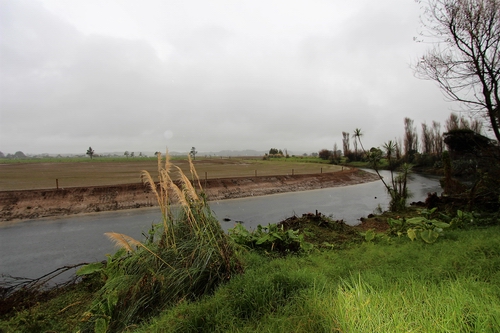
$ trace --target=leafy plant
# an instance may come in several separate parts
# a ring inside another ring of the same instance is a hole
[[[363,234],[365,239],[365,241],[369,242],[375,239],[376,238],[376,234],[374,230],[373,229],[369,229]]]
[[[407,235],[412,241],[418,238],[422,239],[425,243],[434,243],[446,228],[450,227],[450,224],[431,218],[437,207],[429,210],[425,209],[419,212],[420,216],[414,217],[407,219],[403,218],[395,219],[389,218],[388,221],[392,232],[400,236],[406,233]]]
[[[286,230],[283,225],[279,226],[275,224],[270,224],[266,227],[258,225],[256,230],[250,232],[245,227],[238,223],[234,228],[229,229],[229,235],[235,242],[253,249],[262,249],[268,251],[275,251],[283,253],[288,252],[297,252],[301,250],[308,251],[314,246],[304,240],[304,235],[299,233],[299,231],[290,229]]]
[[[462,228],[468,225],[470,225],[474,223],[474,213],[472,212],[468,212],[460,210],[457,210],[456,215],[452,220],[451,219],[450,225],[455,228]]]

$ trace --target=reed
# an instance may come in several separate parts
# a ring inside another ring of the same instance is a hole
[[[223,231],[218,221],[213,215],[204,195],[192,161],[189,160],[192,180],[199,186],[199,194],[187,176],[178,167],[172,168],[167,154],[165,161],[158,155],[158,182],[155,182],[149,172],[142,170],[142,179],[156,197],[162,214],[162,222],[153,227],[149,238],[143,243],[123,234],[113,233],[105,234],[116,244],[123,249],[108,260],[108,264],[103,271],[106,281],[85,317],[81,332],[117,332],[131,327],[151,317],[183,300],[193,300],[213,291],[218,285],[243,271],[241,260],[237,254],[234,243]],[[180,182],[176,184],[170,175],[172,169],[179,173]],[[179,204],[181,209],[172,210],[172,204]]]

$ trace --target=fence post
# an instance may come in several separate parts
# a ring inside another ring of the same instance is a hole
[[[322,167],[320,173],[322,174]]]
[[[59,189],[58,180],[57,178],[56,181],[56,189]]]

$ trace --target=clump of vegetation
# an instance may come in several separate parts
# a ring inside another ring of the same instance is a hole
[[[433,215],[438,208],[433,208],[429,210],[424,209],[419,212],[420,216],[412,217],[407,219],[405,218],[401,218],[395,219],[389,218],[388,222],[391,228],[391,232],[400,236],[406,233],[406,234],[411,240],[420,239],[427,243],[432,243],[436,242],[437,238],[442,234],[443,230],[450,227],[450,224],[433,217]]]
[[[131,328],[167,308],[183,300],[193,300],[213,291],[217,286],[244,270],[236,251],[235,245],[223,231],[218,221],[212,214],[203,193],[199,194],[189,179],[177,168],[181,181],[180,186],[174,183],[170,175],[171,166],[167,155],[163,166],[162,156],[158,154],[158,167],[159,181],[157,185],[148,172],[143,171],[143,179],[155,195],[162,213],[162,223],[153,227],[146,241],[140,242],[126,235],[115,233],[107,233],[108,237],[122,248],[109,258],[106,266],[98,263],[86,266],[79,270],[79,275],[100,274],[105,282],[91,306],[84,314],[81,332],[116,332]],[[201,191],[201,186],[192,163],[190,163],[192,179]],[[181,204],[179,211],[175,213],[172,207],[173,202]]]
[[[266,227],[258,225],[256,230],[252,231],[248,230],[240,224],[236,224],[236,226],[229,230],[229,234],[235,242],[251,249],[256,249],[284,254],[289,253],[296,253],[300,251],[307,251],[313,248],[313,245],[304,240],[304,235],[299,233],[299,230],[290,229],[286,230],[283,225],[279,226],[276,224],[270,224]]]

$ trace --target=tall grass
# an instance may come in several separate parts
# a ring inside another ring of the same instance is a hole
[[[146,170],[142,172],[143,180],[155,195],[162,214],[162,222],[152,228],[148,239],[142,243],[126,235],[107,232],[107,236],[122,248],[114,256],[109,257],[107,266],[100,271],[106,280],[92,306],[84,317],[82,332],[116,332],[131,328],[146,319],[184,300],[194,300],[201,296],[211,292],[221,283],[227,281],[234,275],[242,272],[242,264],[229,237],[224,233],[217,219],[213,216],[204,196],[194,168],[190,159],[190,168],[196,189],[186,175],[178,168],[180,183],[174,183],[171,178],[172,166],[167,155],[164,161],[158,155],[158,168],[159,180],[157,184]],[[181,209],[175,212],[171,209],[174,203],[180,204]]]

